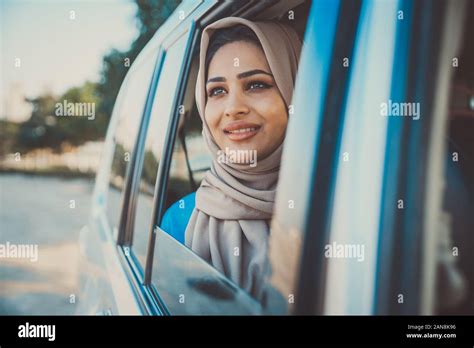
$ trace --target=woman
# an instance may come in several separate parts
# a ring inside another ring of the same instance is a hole
[[[179,240],[185,225],[185,244],[256,298],[261,296],[269,228],[275,197],[284,137],[288,120],[288,108],[291,102],[301,45],[300,39],[293,29],[278,22],[256,22],[234,17],[230,17],[215,22],[204,29],[201,41],[199,70],[196,87],[196,101],[203,124],[203,135],[213,158],[211,169],[207,173],[195,195],[190,195],[184,198],[186,209],[180,209],[175,205],[168,210],[163,220],[162,228],[168,232],[174,228],[172,234]]]

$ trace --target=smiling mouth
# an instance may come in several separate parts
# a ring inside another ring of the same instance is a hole
[[[224,134],[226,134],[229,139],[235,141],[239,141],[248,139],[256,135],[261,128],[261,126],[254,126],[252,127],[248,127],[230,130],[224,129]]]

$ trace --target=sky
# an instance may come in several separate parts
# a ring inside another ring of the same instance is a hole
[[[131,1],[125,0],[0,0],[0,118],[5,117],[5,110],[15,110],[13,118],[25,118],[29,112],[21,102],[20,93],[27,97],[34,97],[49,91],[57,95],[65,92],[68,88],[81,85],[86,81],[99,81],[102,64],[102,57],[113,48],[127,50],[138,35],[137,23],[135,19],[136,5]]]

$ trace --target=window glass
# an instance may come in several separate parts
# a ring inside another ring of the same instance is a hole
[[[152,217],[154,188],[159,164],[165,140],[168,123],[173,107],[173,101],[177,89],[179,78],[179,73],[183,60],[186,45],[187,35],[184,35],[166,51],[153,104],[147,132],[143,157],[143,164],[141,170],[139,187],[134,224],[134,230],[133,251],[144,268],[149,233]]]
[[[125,186],[125,177],[131,158],[131,156],[136,139],[151,79],[157,56],[157,52],[153,52],[148,55],[127,78],[124,85],[125,93],[121,95],[120,108],[117,116],[119,120],[114,137],[114,152],[110,177],[107,205],[107,215],[112,227],[118,227],[119,223],[123,191]]]

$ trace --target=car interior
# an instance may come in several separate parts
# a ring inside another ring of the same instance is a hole
[[[474,314],[474,268],[472,264],[472,256],[474,252],[474,120],[474,43],[467,33],[471,33],[474,29],[473,20],[474,4],[470,1],[468,15],[458,56],[453,58],[452,64],[454,71],[452,80],[448,120],[447,147],[445,171],[445,184],[443,204],[443,209],[448,215],[448,225],[451,233],[446,241],[450,252],[448,262],[441,263],[438,267],[438,284],[439,294],[437,306],[437,314]],[[447,284],[451,284],[450,288]]]

